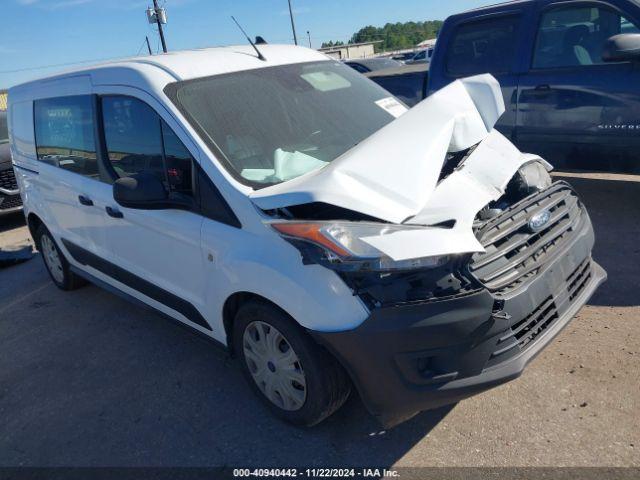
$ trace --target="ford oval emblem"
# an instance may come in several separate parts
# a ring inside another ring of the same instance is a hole
[[[544,210],[535,214],[529,218],[527,225],[531,232],[537,232],[542,230],[549,221],[551,215],[548,210]]]

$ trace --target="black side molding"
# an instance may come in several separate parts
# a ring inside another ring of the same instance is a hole
[[[21,170],[36,174],[39,174],[39,172],[14,163],[13,165],[15,169],[16,168],[17,168]]]
[[[172,293],[167,291],[148,281],[139,277],[124,269],[63,238],[62,243],[76,261],[83,265],[89,266],[95,269],[121,283],[166,306],[180,313],[192,322],[206,329],[211,331],[212,328],[196,308],[192,304]]]

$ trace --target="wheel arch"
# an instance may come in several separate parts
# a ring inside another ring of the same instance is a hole
[[[35,245],[39,249],[38,241],[36,237],[36,233],[39,227],[44,224],[44,223],[38,215],[32,212],[27,215],[27,225],[30,233]]]
[[[232,356],[234,355],[233,340],[233,332],[235,317],[241,306],[251,301],[257,301],[268,304],[279,310],[303,328],[295,318],[281,307],[271,300],[263,296],[253,292],[245,291],[240,291],[232,294],[224,301],[222,312],[223,324],[226,337],[227,349]]]

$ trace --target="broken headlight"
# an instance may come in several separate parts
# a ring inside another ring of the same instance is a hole
[[[324,264],[335,269],[354,271],[366,270],[373,271],[391,271],[435,268],[443,265],[449,261],[449,256],[433,256],[403,260],[395,260],[366,242],[364,238],[391,234],[399,231],[424,228],[420,227],[359,222],[307,222],[287,221],[285,222],[274,222],[270,225],[280,234],[302,250],[303,255],[311,256],[318,263]],[[303,248],[310,246],[317,248]]]
[[[526,193],[531,193],[534,191],[541,191],[551,186],[552,180],[546,165],[541,162],[536,160],[524,164],[518,171],[521,183],[521,188],[527,191]]]

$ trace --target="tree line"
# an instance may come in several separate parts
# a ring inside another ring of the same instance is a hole
[[[375,52],[412,48],[424,40],[436,37],[438,32],[443,25],[443,21],[439,20],[429,20],[422,22],[388,23],[382,27],[367,26],[362,28],[357,32],[352,35],[348,43],[360,43],[374,41],[381,41],[375,44]],[[345,45],[343,41],[329,41],[322,44],[323,48],[328,47]]]

